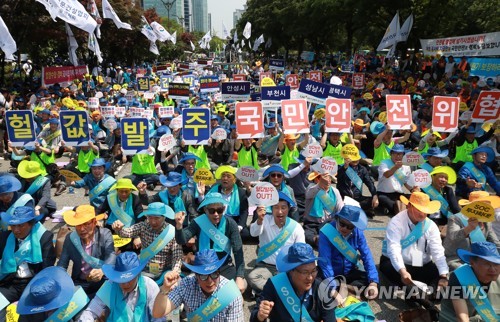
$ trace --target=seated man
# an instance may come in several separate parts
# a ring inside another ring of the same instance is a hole
[[[55,250],[53,244],[53,233],[45,229],[43,225],[36,221],[35,211],[32,207],[20,206],[15,209],[11,214],[2,212],[1,216],[3,222],[10,226],[11,230],[0,233],[0,293],[10,302],[18,301],[23,291],[34,276],[45,268],[54,265],[56,258]],[[0,320],[5,321],[6,309],[0,310]]]
[[[117,180],[115,185],[110,188],[107,196],[103,204],[96,212],[99,214],[105,214],[108,216],[106,222],[106,227],[110,229],[112,225],[116,220],[120,220],[127,228],[138,222],[139,215],[144,211],[138,196],[132,193],[132,191],[137,191],[137,188],[132,183],[130,179],[122,178]]]
[[[85,187],[90,190],[89,195],[89,200],[91,205],[98,209],[102,206],[110,188],[116,183],[116,180],[112,177],[105,173],[106,169],[109,168],[110,164],[105,162],[105,160],[101,158],[95,158],[90,166],[91,172],[83,177],[81,180],[71,182],[70,185],[79,188]]]
[[[456,192],[457,196],[467,199],[470,192],[477,190],[481,190],[485,191],[487,182],[499,197],[500,195],[500,182],[496,177],[490,167],[485,164],[494,160],[495,160],[495,155],[493,150],[488,147],[478,147],[471,152],[473,160],[472,162],[466,162],[460,169],[458,173]]]
[[[356,206],[346,205],[339,212],[335,214],[335,220],[326,225],[320,230],[318,251],[320,257],[325,258],[325,261],[318,264],[323,278],[328,278],[340,275],[345,276],[346,283],[358,287],[366,287],[364,295],[368,298],[372,299],[377,297],[378,293],[377,287],[379,282],[378,273],[369,247],[363,232],[367,226],[367,218],[362,209]],[[358,264],[360,257],[363,262],[364,270],[358,269]]]
[[[448,218],[451,214],[458,213],[460,210],[453,188],[449,185],[455,184],[456,180],[456,174],[452,167],[444,166],[439,166],[434,168],[431,174],[432,181],[431,185],[422,189],[430,198],[432,200],[438,200],[441,204],[440,210],[434,214],[430,214],[429,218],[435,222],[439,226],[440,230],[442,226],[446,225]]]
[[[380,205],[386,209],[391,217],[398,213],[400,209],[397,202],[404,193],[403,189],[405,187],[412,192],[413,187],[411,187],[406,183],[409,177],[411,170],[409,166],[403,165],[402,160],[405,152],[403,145],[395,144],[390,150],[390,159],[383,160],[378,168],[378,181],[377,192],[379,199]]]
[[[72,269],[71,276],[76,286],[81,286],[90,297],[94,295],[104,282],[103,278],[102,265],[106,263],[113,264],[115,260],[114,242],[110,229],[97,226],[97,221],[102,219],[102,216],[96,216],[94,207],[87,205],[82,205],[77,207],[75,211],[71,210],[63,213],[63,217],[66,223],[70,226],[74,226],[75,230],[66,236],[63,246],[60,258],[57,265],[65,269],[69,268],[69,262],[72,261]]]
[[[401,201],[407,205],[407,209],[401,212],[391,219],[388,225],[385,239],[382,248],[382,255],[380,261],[380,270],[389,280],[392,284],[400,286],[411,286],[415,280],[434,286],[437,284],[441,287],[445,287],[448,281],[447,276],[449,270],[446,261],[438,227],[434,222],[427,218],[428,214],[434,213],[440,209],[440,201],[431,201],[427,195],[421,192],[415,192],[411,194],[409,201],[406,197],[401,196]],[[427,310],[432,306],[428,305]],[[421,303],[426,305],[429,303]]]
[[[419,166],[419,167],[428,171],[429,173],[432,172],[435,167],[442,166],[443,161],[443,157],[444,158],[448,156],[448,150],[441,150],[440,148],[436,147],[432,147],[427,150],[427,152],[423,153],[422,154],[422,155],[426,161],[426,162]]]
[[[25,160],[18,165],[18,175],[25,180],[22,180],[23,186],[21,190],[26,194],[31,195],[34,200],[36,214],[39,220],[49,216],[55,212],[57,208],[56,202],[51,197],[51,181],[44,173],[38,162]]]
[[[162,318],[183,304],[188,316],[188,321],[233,321],[240,322],[244,321],[243,304],[243,300],[235,281],[226,279],[220,272],[220,267],[225,263],[227,255],[220,260],[215,250],[209,249],[198,251],[192,264],[184,263],[194,274],[179,281],[180,277],[178,272],[169,272],[165,275],[163,284],[155,300],[153,311],[154,318]],[[179,282],[175,288],[172,287]]]
[[[0,175],[0,212],[5,212],[11,215],[15,209],[20,206],[28,206],[32,208],[35,206],[34,201],[31,195],[21,193],[22,186],[21,182],[14,176],[9,174]],[[1,225],[1,229],[5,231],[7,230],[7,224],[2,221]]]
[[[288,247],[282,248],[276,260],[278,270],[279,274],[269,279],[264,287],[263,291],[257,299],[256,304],[251,313],[250,321],[253,322],[270,320],[270,322],[283,321],[298,321],[298,314],[300,313],[302,318],[299,320],[332,322],[336,321],[335,312],[335,307],[326,309],[324,304],[318,295],[320,282],[316,278],[318,271],[316,261],[324,261],[324,259],[316,257],[311,246],[304,243],[296,243]]]
[[[289,177],[289,173],[279,164],[273,164],[265,170],[261,177],[268,180],[278,191],[281,191],[287,195],[292,200],[294,205],[297,205],[294,191],[289,185],[286,184],[285,179]],[[299,219],[299,214],[296,206],[293,206],[289,213],[290,217],[296,221],[300,220]],[[268,207],[267,212],[271,214],[271,207]]]
[[[195,183],[193,177],[196,170],[196,163],[202,160],[199,157],[191,153],[185,153],[183,157],[178,161],[179,166],[174,170],[182,175],[182,191],[187,191],[198,201],[200,201],[199,194],[200,196],[200,189],[199,184]],[[205,193],[204,186],[202,190],[202,195]]]
[[[295,205],[291,198],[280,190],[279,192],[279,202],[272,206],[272,215],[266,215],[266,207],[257,207],[256,213],[258,218],[256,222],[252,223],[250,227],[250,234],[254,237],[259,237],[259,249],[256,266],[248,275],[249,284],[256,293],[260,293],[269,278],[277,274],[276,263],[276,258],[281,248],[298,242],[305,243],[305,238],[304,231],[301,225],[291,218],[288,217],[289,212]]]
[[[471,243],[470,251],[463,249],[458,249],[457,253],[460,258],[465,264],[457,269],[450,275],[449,288],[453,293],[453,297],[449,296],[444,298],[441,304],[441,309],[439,321],[497,321],[500,314],[500,294],[498,291],[500,288],[500,256],[496,246],[488,242]],[[464,293],[464,289],[475,292],[479,289],[480,295],[471,296],[472,292],[468,294]],[[458,294],[454,291],[459,290]]]
[[[340,211],[344,205],[340,192],[332,186],[332,178],[330,174],[326,173],[320,174],[319,172],[313,171],[308,175],[308,179],[315,182],[314,184],[309,186],[306,192],[306,205],[304,215],[304,227],[306,239],[306,242],[314,247],[317,247],[319,238],[319,231],[323,226],[326,223],[332,220],[330,215]]]
[[[200,205],[199,210],[203,209],[204,213],[191,222],[188,227],[183,229],[184,217],[184,213],[180,213],[176,214],[176,226],[175,237],[177,242],[181,245],[186,244],[192,237],[196,237],[196,248],[200,251],[208,249],[214,249],[220,259],[225,257],[226,259],[219,272],[227,279],[234,279],[242,293],[246,288],[246,282],[244,278],[244,272],[245,266],[243,252],[242,242],[238,227],[235,221],[231,218],[223,215],[228,203],[220,193],[208,193]],[[234,254],[234,266],[231,256],[225,256],[232,253]]]
[[[132,252],[125,252],[118,255],[116,259],[116,264],[107,264],[103,265],[103,272],[109,280],[100,289],[94,298],[79,318],[78,322],[103,321],[155,321],[159,322],[164,320],[153,318],[153,305],[156,297],[159,291],[158,285],[150,278],[141,274],[146,262],[140,261],[137,255]]]
[[[452,215],[448,219],[447,230],[446,237],[443,242],[446,257],[451,272],[462,265],[457,254],[457,249],[462,249],[469,250],[472,243],[488,241],[500,248],[500,242],[495,232],[492,227],[492,223],[484,222],[480,222],[475,218],[467,218],[459,211]],[[496,209],[500,209],[500,197],[496,196],[490,196],[486,191],[474,191],[469,194],[469,200],[460,200],[459,205],[465,206],[473,202],[478,201],[489,203]]]

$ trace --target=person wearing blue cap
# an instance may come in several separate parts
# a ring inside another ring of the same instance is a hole
[[[405,153],[403,145],[399,144],[394,144],[390,150],[390,158],[386,160],[383,160],[378,168],[378,178],[377,193],[379,200],[380,206],[388,211],[388,215],[392,217],[400,211],[398,203],[399,197],[404,194],[404,188],[405,188],[412,192],[414,188],[408,185],[407,182],[411,173],[411,170],[409,166],[403,164],[402,160]]]
[[[202,161],[199,157],[192,153],[185,153],[183,157],[178,161],[179,165],[175,170],[177,172],[181,174],[183,183],[182,188],[183,191],[186,190],[190,192],[195,199],[199,202],[202,200],[201,196],[203,196],[205,192],[205,188],[203,184],[198,183],[194,182],[194,175],[197,169],[196,165],[198,161]]]
[[[75,181],[71,181],[69,185],[79,188],[86,187],[89,191],[89,198],[90,204],[97,208],[101,207],[106,197],[109,190],[116,182],[116,180],[105,172],[109,167],[111,165],[102,158],[96,158],[90,165],[91,172],[83,177],[81,180]]]
[[[470,192],[477,190],[486,190],[486,184],[488,183],[498,196],[500,195],[500,182],[496,177],[491,168],[486,165],[486,163],[495,160],[495,152],[489,147],[482,146],[477,148],[476,148],[470,153],[473,159],[472,162],[465,162],[458,172],[456,195],[466,199],[468,199]]]
[[[472,124],[472,116],[465,125],[460,130],[458,134],[453,141],[456,148],[455,156],[452,162],[455,169],[457,171],[462,167],[465,162],[473,162],[473,158],[471,152],[477,148],[492,137],[497,126],[499,122],[498,120],[487,133],[479,137],[476,137],[476,132],[475,125]]]
[[[163,283],[155,300],[153,311],[153,317],[158,318],[163,318],[168,314],[183,304],[188,316],[188,321],[212,321],[216,322],[229,321],[243,322],[244,318],[243,307],[243,299],[235,282],[226,278],[221,272],[221,268],[229,254],[222,258],[219,257],[215,250],[208,249],[197,251],[194,261],[190,263],[183,264],[195,274],[181,279],[177,272],[169,272],[165,275]],[[174,288],[173,286],[179,284]]]
[[[196,155],[198,158],[198,160],[196,160],[196,168],[198,169],[203,168],[207,169],[211,169],[210,163],[208,158],[209,146],[207,145],[188,145],[186,149],[186,146],[184,140],[181,140],[181,147],[183,151],[192,154]],[[209,143],[211,143],[211,139],[209,139]]]
[[[147,262],[146,269],[143,273],[157,281],[167,271],[172,270],[180,273],[181,269],[183,253],[182,249],[174,238],[175,234],[173,225],[175,216],[173,209],[161,202],[155,202],[148,205],[148,209],[141,213],[139,217],[146,216],[146,220],[135,224],[127,228],[120,220],[116,220],[111,227],[122,237],[127,238],[140,238],[142,246],[141,255],[141,260]]]
[[[396,144],[401,144],[406,141],[410,138],[411,130],[406,130],[404,136],[395,138],[393,138],[393,131],[389,129],[389,125],[387,124],[382,127],[383,131],[378,134],[374,142],[374,153],[373,166],[379,166],[382,162],[384,160],[390,159],[389,150]]]
[[[279,164],[273,164],[265,170],[262,176],[264,180],[269,182],[276,188],[278,192],[282,192],[288,196],[293,202],[293,205],[289,212],[289,216],[293,219],[297,221],[299,220],[299,215],[294,190],[286,183],[285,179],[289,178],[289,173]],[[268,213],[271,213],[272,209],[271,206],[267,208]]]
[[[281,248],[298,242],[305,243],[305,237],[304,230],[300,224],[289,216],[290,210],[296,205],[289,195],[279,190],[279,200],[277,204],[271,206],[271,212],[267,211],[265,206],[257,206],[256,215],[257,220],[250,225],[250,235],[259,238],[259,250],[255,269],[250,272],[247,277],[249,284],[254,292],[259,293],[261,292],[268,279],[277,274],[276,263],[276,258]]]
[[[276,260],[277,267],[279,274],[269,279],[265,285],[263,291],[256,300],[256,304],[252,310],[250,320],[251,322],[264,321],[276,322],[281,321],[319,321],[332,322],[336,321],[335,310],[335,305],[328,306],[324,304],[320,292],[320,282],[317,278],[318,272],[317,262],[326,261],[321,257],[316,257],[311,246],[304,243],[296,243],[290,246],[282,248]]]
[[[0,293],[10,302],[18,301],[22,293],[34,276],[45,268],[54,265],[56,259],[56,255],[53,243],[54,234],[46,229],[36,219],[35,211],[32,207],[20,206],[15,209],[12,213],[1,213],[1,217],[2,221],[10,226],[11,231],[4,231],[0,233]],[[5,321],[5,309],[0,311],[0,320]]]
[[[88,145],[83,145],[79,147],[66,146],[64,141],[61,142],[61,146],[62,146],[69,152],[73,153],[73,162],[70,162],[65,168],[65,169],[73,172],[80,177],[84,177],[86,175],[90,173],[90,165],[95,159],[99,157],[99,147],[95,144],[93,140],[89,140]],[[76,153],[76,160],[74,160],[74,156]],[[56,190],[56,196],[59,194]],[[86,190],[86,194],[88,194],[88,190]]]
[[[334,214],[335,220],[326,225],[320,230],[318,250],[320,256],[327,260],[318,264],[323,278],[329,278],[341,275],[346,278],[346,283],[358,287],[366,287],[364,295],[368,298],[373,299],[377,297],[378,291],[379,277],[372,254],[363,232],[367,227],[367,216],[361,208],[351,205],[345,205],[339,212]],[[360,270],[359,260],[362,259],[364,270]]]
[[[471,250],[458,249],[457,254],[465,264],[451,273],[448,288],[450,296],[445,297],[441,303],[441,311],[439,317],[439,321],[498,321],[500,314],[500,294],[498,290],[500,289],[500,256],[496,245],[492,243],[483,241],[471,244]]]
[[[34,208],[35,204],[34,200],[32,196],[28,194],[24,194],[22,191],[22,183],[14,175],[8,174],[2,174],[0,177],[0,212],[12,213],[17,207],[22,206],[28,206]],[[1,229],[6,231],[7,227],[6,223],[2,222]]]
[[[79,322],[98,321],[111,321],[115,322],[135,321],[133,322],[144,321],[159,322],[165,320],[153,318],[153,308],[155,299],[159,292],[159,286],[150,278],[140,274],[147,262],[142,260],[134,252],[124,252],[117,256],[116,263],[103,265],[102,269],[105,275],[108,279],[99,290],[96,295],[78,319]]]
[[[419,166],[419,167],[428,171],[429,173],[432,172],[435,167],[442,166],[443,164],[443,158],[447,157],[449,152],[448,150],[442,150],[438,147],[431,147],[424,153],[422,153],[422,155],[426,161],[426,162]]]
[[[234,253],[234,265],[231,256],[227,256],[220,270],[222,275],[228,279],[234,279],[242,293],[246,290],[245,269],[242,242],[238,225],[230,216],[225,216],[226,208],[229,204],[227,200],[219,192],[211,192],[206,195],[198,210],[203,210],[204,214],[200,215],[190,222],[189,227],[183,228],[185,213],[177,213],[175,218],[176,224],[175,239],[181,245],[186,245],[191,238],[196,237],[195,247],[199,250],[213,249],[216,251],[219,258],[224,258],[228,254]]]

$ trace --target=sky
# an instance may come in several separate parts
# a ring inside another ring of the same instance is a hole
[[[222,37],[222,21],[230,33],[233,26],[233,12],[237,9],[243,9],[243,6],[246,2],[246,0],[208,0],[208,12],[211,13],[212,19],[212,29],[215,29],[217,36]]]

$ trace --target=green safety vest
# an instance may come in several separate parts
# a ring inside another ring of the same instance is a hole
[[[195,168],[198,169],[203,168],[207,169],[211,169],[208,159],[208,157],[203,145],[200,145],[196,148],[190,145],[188,148],[188,152],[189,152],[197,156],[202,160],[200,161],[196,161]]]
[[[419,154],[422,154],[427,152],[429,148],[429,146],[427,142],[425,143],[425,147],[421,150],[418,151]]]
[[[289,148],[285,145],[283,154],[282,155],[281,164],[286,171],[288,171],[289,165],[297,162],[294,158],[298,158],[299,156],[299,152],[296,146],[292,151],[288,149]]]
[[[173,99],[169,98],[168,100],[166,99],[164,100],[163,105],[164,106],[175,106]]]
[[[238,167],[249,166],[251,166],[258,170],[259,169],[260,169],[257,158],[258,153],[257,152],[254,146],[252,145],[250,149],[248,151],[243,145],[238,152]]]
[[[341,165],[344,164],[344,160],[342,156],[341,155],[341,150],[343,146],[340,142],[336,145],[338,146],[333,146],[330,142],[326,142],[326,147],[323,153],[323,157],[331,157],[335,159],[337,163],[337,164]]]
[[[78,153],[78,170],[83,173],[88,173],[90,172],[90,168],[89,164],[91,164],[92,163],[94,159],[98,157],[98,154],[95,154],[93,150],[91,148],[90,150],[86,152],[82,150]]]
[[[140,153],[142,154],[137,154],[133,156],[132,165],[132,174],[142,175],[143,174],[156,174],[157,172],[154,161],[154,156],[152,156],[148,154],[144,154]]]
[[[474,149],[478,147],[478,143],[475,139],[472,143],[470,143],[466,141],[463,145],[459,146],[456,147],[456,154],[453,163],[457,163],[461,161],[464,162],[473,162],[473,158],[471,154],[470,154]]]
[[[377,166],[380,165],[383,160],[390,159],[390,155],[388,151],[387,150],[388,147],[391,148],[395,145],[394,141],[390,141],[392,142],[388,145],[386,145],[383,141],[381,144],[378,148],[375,148],[374,158],[373,161],[373,165]]]

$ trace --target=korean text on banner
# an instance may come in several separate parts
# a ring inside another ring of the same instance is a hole
[[[221,84],[222,100],[240,100],[242,101],[250,99],[250,82],[226,82]]]
[[[437,132],[453,132],[458,126],[459,109],[460,101],[460,97],[455,97],[435,96],[434,98],[432,116],[432,129]]]
[[[8,133],[8,137],[11,142],[13,146],[17,147],[33,145],[36,138],[35,133],[35,125],[33,116],[33,112],[30,110],[14,110],[5,112],[7,133]]]
[[[387,122],[389,125],[391,130],[404,130],[411,129],[412,119],[411,100],[409,95],[386,95],[387,115]]]
[[[42,67],[42,82],[44,86],[49,86],[58,83],[62,85],[72,83],[74,79],[81,79],[88,71],[87,66],[62,66],[58,67]]]
[[[330,97],[337,98],[343,98],[350,99],[352,90],[350,87],[339,85],[330,84],[330,89],[328,93],[329,98]]]
[[[346,133],[350,132],[351,124],[351,111],[352,111],[350,99],[344,99],[328,98],[326,101],[326,109],[325,132],[330,133],[334,132],[337,133]]]
[[[286,100],[290,99],[290,86],[275,86],[273,87],[261,87],[261,97],[262,103],[264,108],[279,108],[281,105],[281,100]]]
[[[298,76],[297,74],[290,74],[285,77],[285,85],[289,86],[293,89],[295,89],[299,87],[299,83]]]
[[[147,119],[141,117],[133,118],[125,118],[121,119],[121,132],[122,130],[121,140],[122,148],[126,156],[127,155],[132,155],[142,152],[146,151],[149,147],[149,123]]]
[[[264,127],[264,118],[263,107],[261,102],[237,102],[235,109],[235,121],[239,139],[259,138],[263,137]]]
[[[87,111],[72,111],[68,110],[66,111],[60,111],[59,117],[60,119],[62,140],[69,146],[87,146],[90,139],[88,124],[88,116]]]
[[[283,71],[285,68],[285,61],[281,59],[270,59],[269,64],[269,69],[272,70]]]
[[[143,92],[148,91],[149,91],[150,87],[150,81],[149,77],[139,77],[141,78],[137,78],[138,90]]]
[[[234,82],[245,81],[247,80],[247,76],[244,74],[234,74],[233,76],[233,80]]]
[[[284,134],[310,133],[307,104],[306,100],[302,99],[298,99],[296,100],[285,100],[281,102],[282,115]]]
[[[211,134],[210,121],[211,114],[210,109],[204,108],[190,108],[188,109],[183,109],[182,114],[183,127],[182,136],[184,141],[186,145],[207,145]]]
[[[312,81],[319,82],[321,83],[322,81],[322,71],[320,70],[316,70],[314,71],[310,71],[307,78]]]
[[[500,48],[498,44],[500,41],[500,32],[494,32],[492,33],[488,33],[446,38],[434,39],[420,39],[421,45],[424,52],[424,56],[434,56],[438,55],[459,57],[464,56],[500,56]]]
[[[210,93],[211,92],[215,92],[219,91],[219,81],[217,76],[208,76],[206,77],[201,77],[199,81],[200,85],[200,92]]]
[[[364,89],[365,84],[365,77],[364,73],[354,73],[353,76],[352,81],[352,85],[353,89]]]
[[[318,104],[324,104],[330,90],[330,85],[312,81],[307,79],[301,79],[298,94],[299,98],[306,99],[308,102]]]
[[[480,123],[492,120],[494,121],[500,118],[500,91],[481,91],[475,105],[472,116],[473,122]]]
[[[176,83],[170,82],[168,92],[169,90],[169,98],[176,99],[186,99],[189,97],[190,89],[190,85],[186,83]]]

